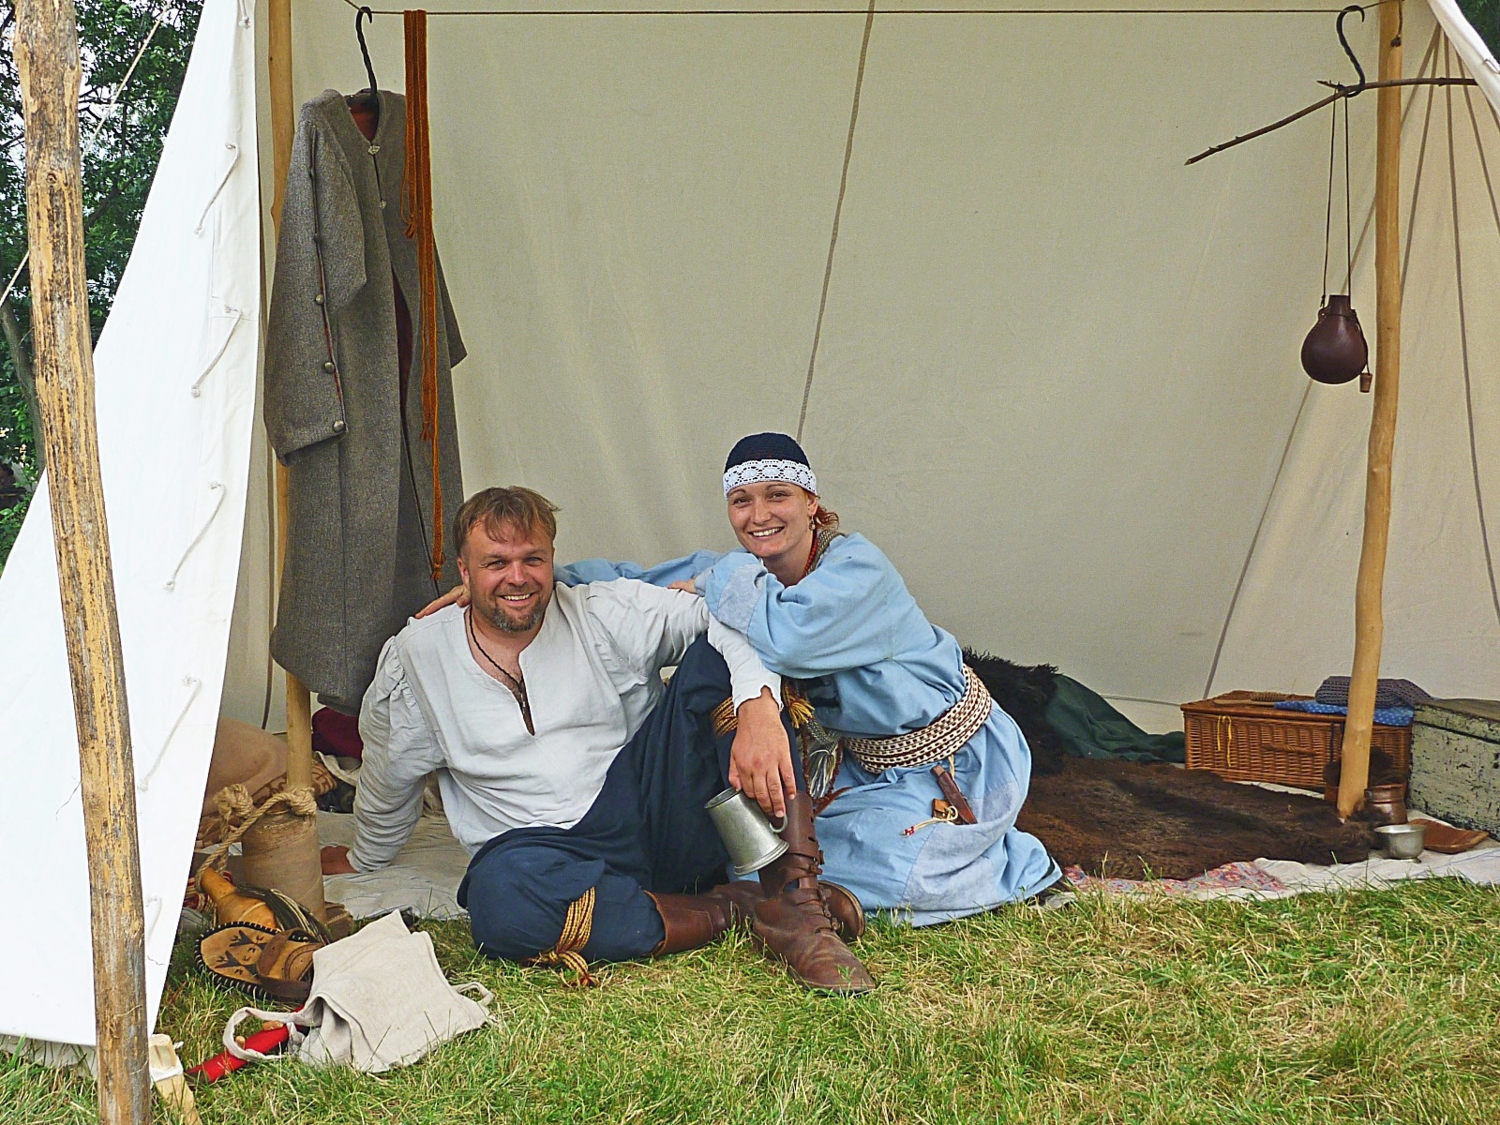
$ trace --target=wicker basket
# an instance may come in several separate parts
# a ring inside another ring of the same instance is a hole
[[[1210,699],[1182,705],[1186,734],[1186,768],[1210,770],[1229,780],[1266,782],[1323,791],[1325,766],[1340,754],[1345,717],[1275,709],[1274,701],[1307,697],[1269,693],[1233,692]],[[1371,748],[1386,752],[1404,775],[1410,771],[1410,728],[1374,725]]]

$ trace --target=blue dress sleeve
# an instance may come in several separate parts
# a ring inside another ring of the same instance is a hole
[[[701,550],[680,558],[666,561],[649,568],[642,568],[638,563],[594,558],[556,566],[554,572],[556,581],[572,586],[624,578],[639,580],[655,586],[666,586],[673,582],[695,578],[723,557],[720,552]]]
[[[895,657],[900,623],[913,603],[897,571],[880,551],[861,536],[846,536],[831,546],[817,568],[792,587],[785,586],[748,552],[737,551],[720,558],[698,584],[711,612],[718,620],[745,633],[771,671],[796,678],[809,678],[872,665]]]

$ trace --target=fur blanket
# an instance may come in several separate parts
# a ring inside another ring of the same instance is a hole
[[[1074,758],[1065,753],[1062,741],[1044,717],[1055,690],[1055,666],[1027,666],[965,649],[965,657],[1000,706],[1017,721],[1032,748],[1031,793],[1017,824],[1041,839],[1061,865],[1078,865],[1090,874],[1124,878],[1190,878],[1229,862],[1268,858],[1322,864],[1363,860],[1376,841],[1368,825],[1341,823],[1333,809],[1318,798],[1288,795],[1225,781],[1208,771],[1186,771],[1169,765]],[[1372,778],[1381,772],[1379,763],[1372,763]]]
[[[1017,822],[1019,827],[1039,837],[1060,865],[1075,865],[1094,875],[1122,878],[1190,878],[1229,862],[1268,858],[1319,864],[1362,861],[1376,842],[1369,825],[1340,822],[1334,809],[1317,797],[1286,794],[1229,782],[1208,771],[1181,769],[1171,765],[1067,758],[1060,772],[1033,777],[1030,794]]]

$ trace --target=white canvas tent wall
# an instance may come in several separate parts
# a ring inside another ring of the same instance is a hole
[[[1309,388],[1295,358],[1319,296],[1328,119],[1319,116],[1188,169],[1186,156],[1305,104],[1348,70],[1326,14],[923,14],[904,4],[876,15],[804,436],[831,504],[890,552],[929,614],[965,641],[1017,659],[1051,661],[1160,726],[1178,702],[1222,686],[1305,688],[1348,666],[1368,401],[1351,388]],[[747,430],[798,426],[866,14],[774,14],[801,5],[758,3],[765,15],[433,16],[430,39],[438,242],[471,357],[455,373],[467,488],[521,481],[563,504],[561,553],[652,559],[729,541],[715,484],[728,443]],[[1437,95],[1406,289],[1406,344],[1384,667],[1443,694],[1494,694],[1500,648],[1468,439],[1470,394],[1479,489],[1492,504],[1500,442],[1493,365],[1500,241],[1460,90],[1454,126],[1470,369],[1466,396],[1453,271],[1443,94]],[[133,483],[197,479],[170,459],[197,439],[171,411],[110,398],[109,335],[101,346],[101,432],[138,445],[105,461],[138,747],[173,746],[156,775],[181,786],[180,806],[143,804],[148,894],[175,903],[210,736],[233,542],[223,530],[247,510],[223,709],[255,723],[265,714],[272,544],[263,444],[244,480],[243,414],[224,408],[225,501],[177,582],[204,600],[201,620],[168,617],[146,577],[183,553],[162,512],[196,532],[205,511]],[[0,957],[0,1030],[80,1043],[92,1040],[84,880],[65,672],[35,655],[56,647],[44,513],[31,521],[0,586],[0,646],[38,672],[0,700],[4,768],[29,779],[24,802],[0,785],[0,847],[43,856],[54,910],[80,927],[46,950],[15,934]],[[337,0],[297,0],[293,9],[296,97],[365,85],[349,7]],[[197,341],[208,332],[202,289],[177,326],[122,295],[109,333]],[[210,120],[234,90],[249,99],[248,72],[222,73],[195,61],[179,120]],[[226,141],[179,125],[155,190],[175,193]],[[1353,102],[1355,229],[1370,206],[1374,97]],[[401,88],[400,19],[377,17],[370,44],[383,85]],[[200,53],[247,32],[230,0],[209,0]],[[1426,7],[1406,5],[1407,72],[1414,73],[1434,24]],[[254,365],[243,326],[220,363],[247,396]],[[147,219],[127,287],[169,239]],[[1407,193],[1414,181],[1425,93],[1406,124]],[[166,379],[169,366],[134,357],[132,394]],[[1362,252],[1353,291],[1373,330],[1373,284]],[[153,1004],[171,932],[152,927]],[[1350,27],[1357,50],[1374,67],[1374,20]],[[237,253],[253,253],[255,221],[238,211]],[[1500,160],[1500,133],[1476,96],[1479,127]],[[43,872],[35,866],[0,885],[21,896]],[[185,648],[203,643],[207,664],[179,667]],[[263,154],[269,154],[265,94],[258,99]],[[248,193],[237,164],[223,190]]]

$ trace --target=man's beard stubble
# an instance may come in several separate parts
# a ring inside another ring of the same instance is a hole
[[[518,622],[510,616],[498,605],[492,608],[475,607],[483,616],[486,622],[499,631],[511,634],[524,634],[537,627],[543,619],[547,606],[547,600],[539,599],[535,607],[523,622]]]

